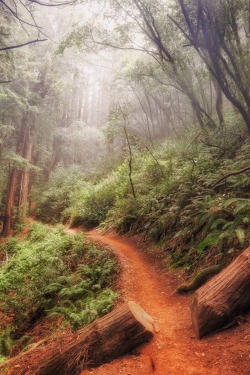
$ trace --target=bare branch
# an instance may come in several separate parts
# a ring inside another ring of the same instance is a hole
[[[109,47],[115,49],[122,50],[126,50],[137,51],[146,53],[155,59],[157,58],[155,57],[160,55],[159,54],[153,51],[145,49],[146,48],[140,47],[124,47],[116,45],[113,44],[107,41],[96,40],[93,35],[91,35],[93,43],[94,43],[97,45],[99,45],[105,47]]]
[[[213,188],[221,182],[230,177],[236,175],[244,173],[250,170],[250,167],[246,167],[246,168],[241,169],[237,171],[231,172],[225,175],[215,182],[212,187]]]
[[[37,25],[29,23],[22,19],[18,16],[17,12],[10,7],[2,0],[0,0],[0,4],[1,2],[5,8],[8,9],[8,10],[16,19],[20,21],[20,23],[26,24],[30,26],[35,27],[39,29],[39,27]]]
[[[34,23],[34,24],[37,28],[39,32],[40,33],[45,37],[47,38],[47,35],[41,31],[42,27],[40,27],[37,23],[32,11],[21,1],[23,0],[19,0],[20,2],[30,15],[30,16],[32,19]],[[39,37],[41,37],[40,34]],[[22,24],[21,25],[22,27]]]
[[[27,0],[31,3],[35,3],[42,6],[51,7],[55,7],[67,5],[77,3],[77,0],[68,1],[62,2],[64,1],[60,2],[62,1],[56,2],[57,1],[53,2],[44,2],[37,0]]]
[[[136,195],[134,186],[132,178],[132,151],[130,142],[126,126],[127,124],[126,117],[124,113],[120,104],[119,105],[120,111],[122,115],[124,120],[123,127],[127,143],[129,151],[129,178],[132,191],[132,192],[134,199],[136,199]]]
[[[114,0],[115,2],[125,13],[127,15],[136,22],[136,23],[146,36],[147,35],[150,39],[152,39],[151,36],[146,29],[142,26],[137,17],[133,15],[129,12],[127,11],[125,7],[121,5],[119,1],[115,0]]]
[[[155,20],[153,16],[150,12],[146,5],[139,0],[134,0],[134,2],[142,17],[149,31],[149,33],[147,33],[152,41],[156,44],[159,50],[161,57],[165,59],[167,61],[174,65],[174,60],[171,54],[168,50],[163,44],[158,30],[155,24]]]
[[[0,51],[4,51],[18,48],[31,44],[38,42],[42,42],[48,40],[46,39],[38,39],[36,40],[30,41],[22,44],[11,46],[0,48]]]

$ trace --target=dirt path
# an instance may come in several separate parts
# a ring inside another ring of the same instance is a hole
[[[136,353],[131,354],[95,369],[86,370],[80,375],[116,375],[120,374],[129,375],[146,375],[150,374],[159,375],[234,375],[238,374],[245,375],[250,375],[250,322],[246,323],[236,328],[213,335],[199,341],[195,339],[191,325],[190,310],[191,296],[181,296],[173,295],[176,285],[176,276],[165,274],[159,268],[156,261],[153,265],[146,259],[135,240],[126,238],[116,235],[102,235],[96,231],[90,231],[87,236],[93,241],[111,247],[120,260],[122,268],[120,283],[121,296],[123,301],[134,300],[154,318],[160,331],[151,342],[138,349]]]

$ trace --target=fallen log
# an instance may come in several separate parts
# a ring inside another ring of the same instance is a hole
[[[12,359],[0,366],[0,374],[17,375],[79,375],[84,369],[88,368],[95,367],[130,352],[139,345],[150,340],[156,330],[154,324],[153,320],[139,305],[132,301],[130,301],[86,327],[73,334],[63,334],[57,339],[42,347],[35,348]]]
[[[226,268],[195,292],[193,300],[191,310],[192,321],[196,337],[199,339],[207,334],[217,330],[230,322],[235,317],[250,309],[250,246],[244,251]]]

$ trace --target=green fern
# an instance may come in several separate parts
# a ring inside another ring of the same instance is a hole
[[[203,254],[204,250],[213,245],[217,244],[219,240],[219,236],[217,232],[215,232],[215,233],[207,235],[204,240],[203,240],[198,244],[197,249],[198,254]]]
[[[5,356],[0,355],[0,364],[4,363],[8,358]]]
[[[109,279],[116,271],[116,264],[106,251],[97,249],[95,245],[90,245],[81,235],[73,236],[65,234],[62,225],[50,230],[46,225],[33,225],[27,239],[20,241],[9,241],[7,245],[13,247],[13,254],[8,263],[0,269],[0,287],[1,311],[13,316],[12,326],[17,334],[20,327],[29,326],[33,311],[42,311],[51,316],[64,316],[64,321],[76,328],[84,325],[91,321],[110,308],[116,297],[111,291],[107,293],[106,300],[102,294],[105,287],[110,286]],[[7,328],[2,334],[0,342],[2,355],[7,355],[12,344],[10,340],[12,328]],[[81,264],[77,266],[81,259]]]
[[[240,228],[237,228],[235,231],[237,237],[241,245],[242,244],[245,242],[245,233],[244,229]]]
[[[12,326],[8,326],[3,332],[0,336],[0,355],[5,357],[9,355],[14,343],[14,342],[11,337]]]
[[[83,287],[77,285],[73,285],[73,286],[66,288],[61,289],[58,295],[61,298],[66,298],[71,300],[75,300],[80,298],[84,298],[88,297],[91,293],[90,289],[85,288],[81,288]],[[87,283],[86,286],[88,286]]]

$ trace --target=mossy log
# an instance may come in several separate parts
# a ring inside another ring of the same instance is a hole
[[[201,338],[205,335],[219,329],[230,322],[234,317],[250,309],[250,247],[249,247],[244,251],[226,268],[195,292],[193,302],[192,301],[191,313],[194,330],[197,338]]]
[[[155,331],[153,319],[135,302],[130,301],[86,327],[73,334],[62,335],[57,339],[52,341],[43,347],[28,351],[27,355],[23,354],[15,358],[0,366],[0,373],[12,375],[77,375],[87,368],[95,367],[127,353],[131,351],[139,345],[149,341]]]
[[[196,274],[193,280],[189,283],[184,283],[179,286],[176,291],[180,294],[183,294],[195,291],[196,290],[213,276],[221,271],[222,267],[221,265],[213,265],[215,266],[208,267],[202,270]]]

